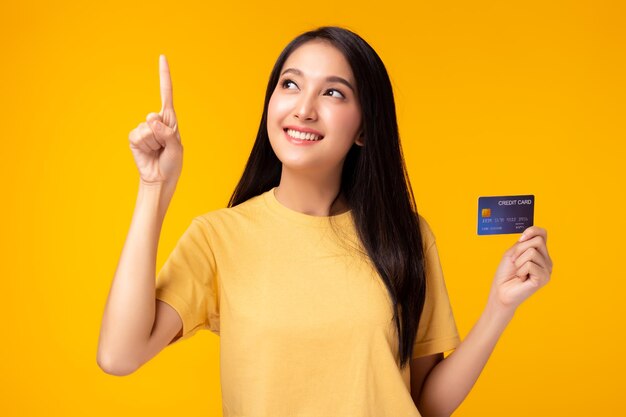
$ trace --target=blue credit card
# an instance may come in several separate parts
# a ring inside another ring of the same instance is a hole
[[[489,196],[479,197],[478,202],[478,227],[477,231],[478,235],[510,234],[517,233],[521,233],[527,228],[533,225],[534,209],[534,195],[516,195],[512,196]]]

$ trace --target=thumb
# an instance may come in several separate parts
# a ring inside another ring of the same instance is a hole
[[[146,121],[148,125],[151,129],[155,138],[156,141],[163,147],[167,146],[166,145],[162,138],[157,135],[156,123],[157,123],[162,120],[160,114],[154,112],[150,112],[146,117]]]
[[[157,141],[163,146],[173,144],[177,139],[174,130],[159,120],[155,118],[149,122],[150,126],[153,131]]]
[[[154,112],[150,112],[146,117],[146,120],[151,126],[154,121],[162,121],[160,114]]]

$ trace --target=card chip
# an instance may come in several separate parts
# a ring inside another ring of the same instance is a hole
[[[489,208],[483,208],[482,211],[482,217],[490,217],[491,215],[491,209]]]

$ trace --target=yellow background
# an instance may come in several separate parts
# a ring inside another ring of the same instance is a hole
[[[193,216],[225,206],[249,155],[260,119],[267,79],[278,54],[295,35],[322,25],[340,25],[357,32],[373,46],[384,61],[393,82],[403,148],[421,213],[429,220],[436,235],[451,300],[462,338],[469,332],[484,307],[497,263],[519,235],[476,236],[477,198],[484,195],[535,194],[535,224],[548,230],[548,247],[555,266],[551,281],[523,304],[498,343],[484,371],[455,416],[609,416],[623,408],[624,342],[624,187],[625,12],[621,1],[537,1],[341,2],[320,0],[313,2],[230,3],[153,1],[149,2],[3,2],[0,17],[0,64],[2,268],[1,414],[11,416],[53,416],[221,415],[219,376],[219,337],[203,331],[187,342],[164,350],[132,376],[118,377],[105,374],[96,364],[96,348],[103,308],[130,222],[138,185],[138,173],[129,150],[128,133],[160,106],[158,56],[163,52],[169,60],[185,156],[183,172],[162,230],[157,267],[161,266]]]

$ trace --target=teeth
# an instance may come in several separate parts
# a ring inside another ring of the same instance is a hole
[[[299,132],[295,130],[291,129],[287,129],[287,134],[292,137],[297,139],[304,140],[320,140],[322,137],[316,134]]]

